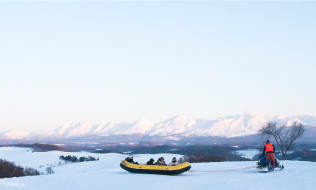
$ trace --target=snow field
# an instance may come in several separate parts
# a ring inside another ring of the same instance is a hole
[[[253,149],[249,149],[245,150],[237,150],[236,152],[240,154],[241,154],[242,157],[252,159],[253,157],[254,156],[260,152],[259,150]]]
[[[166,190],[170,189],[175,190],[180,190],[192,189],[196,190],[217,189],[270,189],[305,189],[314,189],[315,185],[316,169],[316,163],[311,162],[293,161],[280,161],[286,168],[282,171],[275,171],[271,173],[257,173],[256,169],[243,170],[230,172],[208,172],[185,173],[175,176],[171,176],[130,173],[120,168],[119,163],[128,155],[112,154],[93,154],[85,152],[78,152],[72,153],[55,151],[40,153],[34,153],[26,152],[27,148],[0,148],[0,158],[15,162],[16,163],[20,162],[22,166],[29,166],[39,170],[38,165],[45,165],[59,162],[59,155],[86,156],[99,156],[100,161],[87,162],[81,163],[75,163],[54,167],[55,174],[47,175],[0,179],[0,190],[21,189],[39,190],[52,189],[74,189],[78,190],[95,189],[109,189],[150,190]],[[246,162],[231,162],[209,163],[192,163],[192,170],[201,171],[213,171],[233,169],[255,166],[256,161],[250,161]],[[182,155],[166,154],[148,155],[135,155],[134,160],[140,162],[145,162],[151,158],[158,159],[156,158],[163,156],[169,163],[174,155],[178,158]]]

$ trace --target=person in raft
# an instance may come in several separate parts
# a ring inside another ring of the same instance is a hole
[[[163,157],[159,158],[157,162],[154,164],[157,165],[166,166],[166,164]]]
[[[266,142],[266,145],[264,147],[263,154],[266,154],[267,159],[271,159],[272,160],[272,164],[274,168],[275,166],[275,158],[274,156],[275,148],[273,144],[272,145],[268,139]]]
[[[168,165],[173,166],[179,165],[179,163],[176,158],[177,157],[173,157],[173,158],[170,164]]]
[[[126,161],[131,163],[134,164],[138,164],[138,162],[134,162],[133,160],[133,156],[125,158]]]
[[[147,163],[147,165],[154,165],[154,159],[152,157]]]

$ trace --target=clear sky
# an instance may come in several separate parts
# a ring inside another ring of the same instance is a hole
[[[104,121],[133,122],[143,117],[158,122],[179,114],[198,119],[209,119],[256,110],[261,110],[267,113],[285,115],[316,113],[316,2],[0,2],[0,132],[13,129],[43,133],[53,129],[68,121],[80,120],[96,124]]]

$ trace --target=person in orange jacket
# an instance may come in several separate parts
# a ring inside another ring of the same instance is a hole
[[[275,158],[274,156],[275,148],[273,144],[272,145],[268,139],[266,142],[266,145],[264,147],[263,154],[265,154],[267,158],[267,159],[271,159],[272,160],[272,164],[274,168],[275,166]]]

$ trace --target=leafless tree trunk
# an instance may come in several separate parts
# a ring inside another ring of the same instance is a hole
[[[47,173],[47,175],[50,174],[54,174],[55,173],[51,166],[47,167],[45,169]]]
[[[261,136],[263,138],[265,137],[269,139],[269,138],[273,137],[279,146],[280,147],[283,159],[285,160],[286,158],[287,151],[294,145],[294,141],[295,141],[300,138],[301,138],[305,131],[305,125],[304,127],[301,123],[295,122],[293,122],[291,126],[287,126],[284,124],[279,125],[275,122],[269,122],[264,125],[258,132]]]

